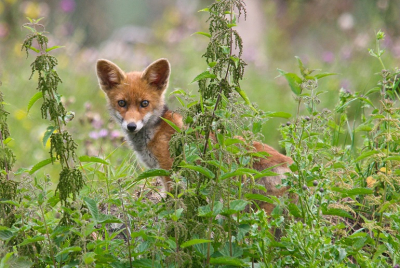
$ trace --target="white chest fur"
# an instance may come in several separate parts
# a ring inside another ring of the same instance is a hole
[[[154,131],[149,130],[145,127],[143,127],[139,132],[135,133],[127,133],[126,137],[128,141],[131,145],[136,153],[140,161],[144,163],[148,168],[158,168],[159,164],[157,160],[153,154],[151,152],[148,147],[148,143],[152,140],[154,136]]]

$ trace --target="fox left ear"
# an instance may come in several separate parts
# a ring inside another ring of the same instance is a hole
[[[163,58],[156,61],[151,64],[144,70],[142,75],[142,79],[145,79],[150,85],[155,86],[158,90],[163,90],[167,87],[169,79],[170,73],[170,65],[167,59]]]

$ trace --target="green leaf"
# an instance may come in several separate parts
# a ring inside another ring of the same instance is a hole
[[[195,77],[191,83],[193,83],[200,80],[205,79],[209,79],[207,78],[214,79],[217,77],[215,74],[212,74],[208,71],[206,71],[202,73]]]
[[[349,196],[354,195],[362,195],[371,194],[373,193],[373,189],[368,188],[364,188],[360,187],[360,188],[347,189],[336,187],[332,187],[331,190],[336,192],[340,192],[341,193]]]
[[[54,46],[49,48],[48,48],[44,51],[48,52],[56,49],[66,47],[64,46]]]
[[[369,151],[365,152],[359,156],[359,157],[355,159],[355,162],[358,162],[366,158],[379,153],[379,151],[375,150],[371,150],[373,151]]]
[[[304,64],[303,63],[299,57],[297,56],[294,57],[297,59],[299,70],[300,68],[300,73],[304,76],[306,75],[305,72]]]
[[[53,133],[53,132],[57,130],[57,127],[55,126],[48,126],[43,136],[42,142],[43,146],[46,146],[48,140]]]
[[[273,117],[285,118],[287,119],[291,117],[292,115],[288,113],[284,112],[268,112],[267,111],[266,116]]]
[[[90,264],[94,262],[95,260],[96,253],[94,252],[89,252],[85,253],[82,257],[82,258],[85,264]]]
[[[296,204],[292,203],[291,202],[288,206],[289,211],[293,216],[297,218],[301,218],[302,217],[301,214],[300,210]]]
[[[322,74],[317,74],[314,76],[316,79],[320,79],[324,77],[335,75],[339,75],[336,73],[320,73]]]
[[[248,201],[240,199],[236,200],[234,200],[230,202],[229,207],[230,210],[233,210],[238,212],[244,210],[248,204]]]
[[[245,194],[245,196],[247,199],[260,201],[268,203],[273,204],[273,200],[266,196],[261,194]]]
[[[51,163],[55,160],[57,159],[53,158],[48,158],[50,159],[46,159],[42,161],[41,161],[33,166],[29,172],[30,176],[31,175],[37,171],[38,170],[47,165]]]
[[[169,176],[171,174],[170,171],[162,169],[150,169],[141,173],[138,177],[138,179],[143,179],[151,177],[160,176]]]
[[[100,163],[105,165],[109,165],[109,163],[103,159],[98,157],[83,155],[85,156],[80,156],[79,159],[80,162],[89,162]]]
[[[9,228],[6,229],[0,228],[0,239],[3,240],[7,240],[13,237],[14,235],[10,230],[9,232]],[[2,226],[0,226],[0,227],[4,227]]]
[[[5,145],[6,145],[13,140],[15,140],[13,138],[9,137],[7,138],[3,141],[4,146]]]
[[[367,96],[373,93],[378,92],[382,89],[379,87],[375,87],[367,91],[364,95],[365,96]]]
[[[212,240],[200,239],[194,239],[187,241],[181,244],[180,246],[181,248],[185,248],[193,245],[205,243],[209,243],[213,241]]]
[[[384,162],[389,161],[400,161],[400,156],[390,156],[384,159],[383,160]]]
[[[140,260],[136,260],[132,261],[132,267],[147,268],[152,268],[159,267],[158,263],[152,260],[148,259],[138,259]]]
[[[207,37],[210,38],[211,38],[211,34],[210,33],[202,32],[196,32],[192,35],[197,34],[202,35]]]
[[[327,209],[325,206],[321,206],[323,215],[329,215],[338,216],[346,218],[354,219],[354,218],[351,214],[344,210],[336,208],[331,208]]]
[[[160,118],[173,128],[173,129],[179,133],[181,133],[181,130],[176,124],[169,120],[165,118],[161,117]]]
[[[43,96],[43,95],[42,91],[40,91],[38,92],[32,96],[28,103],[27,110],[27,112],[28,114],[31,108],[37,101],[38,100],[42,98]]]
[[[193,170],[194,170],[202,174],[211,179],[215,177],[215,174],[210,170],[206,168],[201,166],[187,165],[184,165],[179,167],[186,168]]]
[[[55,257],[57,257],[63,254],[65,254],[73,252],[81,252],[82,250],[82,248],[78,246],[73,246],[75,247],[69,247],[65,248],[56,254]]]
[[[210,264],[221,265],[228,265],[240,267],[246,267],[247,265],[245,262],[240,259],[232,257],[226,256],[222,257],[212,258],[210,260]]]
[[[37,31],[33,28],[26,25],[23,25],[23,27],[29,30],[34,33]]]
[[[99,216],[100,214],[98,209],[97,206],[96,202],[92,199],[88,197],[84,197],[83,199],[86,204],[88,208],[90,213],[95,221],[97,222],[99,220]]]
[[[258,112],[252,105],[248,97],[244,91],[240,88],[239,87],[235,87],[235,89],[239,94],[245,102],[254,112],[258,113]]]
[[[278,72],[282,75],[280,76],[284,76],[288,82],[291,89],[293,93],[297,95],[297,96],[300,95],[302,90],[301,91],[300,84],[302,83],[302,79],[297,75],[293,73],[288,73],[282,70],[278,69]]]
[[[45,240],[45,237],[40,235],[38,235],[36,236],[31,238],[27,238],[22,241],[18,246],[28,245],[29,244]]]

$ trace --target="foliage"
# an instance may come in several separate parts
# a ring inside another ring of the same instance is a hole
[[[0,235],[0,267],[305,267],[397,267],[400,258],[399,167],[399,69],[386,69],[380,44],[385,35],[380,30],[376,36],[376,48],[368,53],[377,58],[382,67],[379,84],[366,92],[352,92],[340,89],[338,103],[334,110],[320,109],[320,80],[333,73],[319,73],[306,67],[301,59],[297,58],[300,74],[277,70],[285,78],[298,104],[296,116],[279,128],[283,138],[281,143],[294,162],[290,167],[292,171],[283,182],[297,198],[298,202],[254,193],[263,190],[256,178],[275,174],[269,170],[259,171],[252,169],[255,158],[265,156],[249,152],[246,143],[261,139],[261,127],[271,117],[291,117],[287,113],[259,111],[240,86],[245,64],[241,57],[242,41],[235,29],[237,17],[246,14],[242,0],[222,0],[201,11],[209,13],[209,33],[198,32],[210,41],[204,56],[209,68],[193,79],[199,86],[199,98],[195,97],[179,89],[172,93],[182,105],[181,111],[187,128],[177,130],[170,144],[171,154],[175,160],[171,171],[155,169],[140,173],[131,157],[114,160],[115,150],[104,158],[75,155],[76,144],[64,128],[70,118],[57,93],[57,87],[60,80],[55,70],[57,59],[48,54],[47,39],[38,21],[33,21],[27,26],[32,32],[24,42],[24,47],[40,54],[32,65],[32,71],[39,74],[38,92],[28,102],[28,110],[43,97],[42,116],[52,122],[45,133],[43,143],[50,141],[50,158],[39,162],[29,170],[30,175],[56,160],[61,166],[60,183],[54,193],[51,177],[26,176],[10,192],[14,197],[3,196],[0,205],[7,204],[14,211],[12,223],[1,222]],[[168,174],[176,182],[172,191],[165,196],[147,182],[149,178]],[[257,209],[259,202],[273,203],[275,207],[271,215]],[[79,168],[74,168],[76,161],[80,162]],[[34,47],[34,38],[40,48]],[[81,184],[84,176],[87,185]]]

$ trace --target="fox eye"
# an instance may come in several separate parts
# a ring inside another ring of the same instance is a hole
[[[140,105],[142,107],[147,107],[149,105],[149,101],[145,100],[141,102]]]
[[[119,99],[118,104],[120,107],[125,107],[126,106],[126,102],[124,100],[120,100]]]

